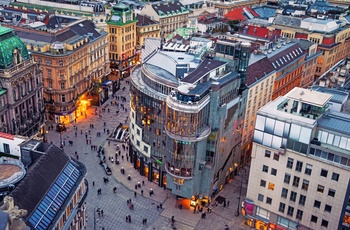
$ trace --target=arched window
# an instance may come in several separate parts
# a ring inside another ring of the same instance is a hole
[[[23,96],[24,94],[23,85],[21,85],[20,88],[20,95]]]

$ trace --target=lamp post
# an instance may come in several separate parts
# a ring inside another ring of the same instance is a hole
[[[63,149],[62,135],[62,133],[61,126],[59,131],[60,137],[60,148]]]
[[[96,206],[95,205],[94,212],[94,224],[93,222],[94,226],[93,229],[96,230],[96,222],[99,220],[97,219],[96,221],[96,212],[99,208]]]
[[[241,178],[240,189],[238,200],[237,209],[235,216],[239,216],[239,212],[240,202],[242,190],[243,180],[243,175],[244,174],[240,173]],[[243,172],[246,173],[246,171]]]

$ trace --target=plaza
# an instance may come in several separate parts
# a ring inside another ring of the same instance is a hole
[[[226,207],[219,203],[217,207],[210,205],[212,212],[207,214],[203,220],[200,213],[194,214],[193,207],[180,209],[175,196],[155,183],[150,182],[137,171],[126,157],[126,149],[121,148],[123,143],[111,141],[109,145],[107,130],[111,133],[118,124],[128,125],[129,109],[129,100],[130,96],[128,78],[121,81],[121,88],[126,88],[117,92],[117,96],[126,98],[124,105],[127,111],[121,108],[121,100],[110,99],[100,107],[90,107],[86,117],[79,117],[75,123],[68,124],[65,132],[60,133],[54,130],[48,131],[47,136],[48,141],[60,147],[60,138],[64,144],[63,148],[66,153],[85,164],[87,169],[88,195],[86,200],[87,212],[87,229],[157,229],[182,229],[186,230],[195,229],[225,229],[226,224],[231,229],[245,229],[242,216],[234,216],[237,210],[239,193],[242,194],[240,201],[245,198],[248,176],[242,172],[242,183],[240,176],[234,177],[216,197],[220,196],[226,198],[226,201],[230,201],[230,205]],[[112,175],[108,176],[102,166],[96,150],[92,150],[91,145],[104,146],[106,162],[112,171]],[[124,159],[118,156],[119,164],[115,164],[116,148],[118,144]],[[134,206],[134,210],[129,209],[127,202],[130,198]],[[131,223],[126,222],[126,215],[131,215]],[[173,227],[171,219],[172,215],[176,219]],[[140,188],[134,189],[138,182],[142,184]],[[103,210],[103,216],[97,213],[98,209]],[[115,101],[120,106],[111,105],[111,101]],[[104,182],[103,177],[108,177],[109,182]],[[142,223],[143,218],[147,218],[147,224]],[[97,194],[97,189],[101,189],[101,195]],[[155,194],[150,197],[151,188]],[[86,144],[86,140],[91,140],[91,144]],[[120,171],[122,167],[125,171],[124,175]],[[162,210],[156,207],[162,204]],[[114,194],[113,190],[114,187],[118,188]],[[100,137],[97,136],[97,131],[101,133]],[[95,128],[89,128],[92,123]],[[109,158],[114,157],[113,163]],[[127,180],[129,175],[132,180]],[[73,142],[71,146],[68,141]],[[143,196],[140,194],[143,189]],[[135,198],[134,191],[137,194]]]

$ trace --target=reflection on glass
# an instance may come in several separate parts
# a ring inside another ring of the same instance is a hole
[[[281,146],[282,142],[282,138],[277,136],[273,136],[272,146],[271,147],[275,149],[279,149]]]
[[[274,129],[275,121],[274,119],[268,118],[266,120],[265,132],[270,133],[272,134]]]
[[[284,126],[284,122],[283,122],[276,120],[276,123],[274,129],[274,135],[281,136],[283,135]]]
[[[256,130],[255,129],[254,136],[254,142],[256,142],[260,144],[262,144],[263,136],[263,132]]]
[[[264,133],[263,140],[263,145],[267,146],[271,146],[272,140],[272,135],[267,133]]]
[[[310,128],[302,127],[299,139],[299,141],[305,144],[309,144],[311,136],[311,130]]]
[[[291,138],[295,140],[299,140],[299,136],[301,128],[301,126],[294,124],[293,123],[291,127],[290,138]]]
[[[255,128],[259,130],[264,131],[265,124],[265,120],[266,118],[262,116],[258,115],[256,119],[256,126]]]
[[[284,129],[283,132],[283,137],[288,138],[289,137],[289,133],[290,125],[289,123],[285,123]]]
[[[341,137],[340,143],[339,147],[342,148],[346,149],[345,148],[347,143],[347,138],[343,137]]]

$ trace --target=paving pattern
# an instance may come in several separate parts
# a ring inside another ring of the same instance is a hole
[[[103,132],[105,127],[111,131],[120,123],[124,124],[129,115],[129,86],[125,79],[121,83],[121,88],[126,87],[125,91],[121,90],[116,94],[125,97],[127,100],[124,105],[128,112],[123,111],[121,108],[111,104],[111,100],[115,101],[115,99],[110,99],[104,105],[97,109],[99,112],[102,108],[106,108],[106,112],[101,112],[101,117],[95,114],[95,107],[89,108],[86,118],[78,118],[76,123],[67,125],[67,131],[61,134],[64,142],[64,151],[72,157],[77,158],[74,152],[78,152],[78,160],[85,164],[87,171],[86,179],[89,181],[89,192],[86,200],[87,212],[87,230],[97,230],[101,229],[110,230],[136,230],[151,229],[164,230],[173,229],[190,230],[192,229],[207,230],[225,229],[225,223],[232,229],[250,229],[243,225],[243,216],[235,217],[238,202],[237,198],[239,194],[240,182],[240,177],[236,178],[223,189],[220,194],[230,201],[230,206],[225,208],[219,205],[218,207],[212,207],[212,213],[208,214],[206,218],[202,219],[200,213],[193,214],[193,208],[188,210],[175,207],[176,197],[170,194],[170,192],[149,181],[133,168],[132,164],[124,158],[118,165],[109,161],[109,157],[115,156],[117,143],[120,147],[122,143],[112,141],[108,145],[107,136],[107,132]],[[106,154],[106,160],[108,165],[112,170],[112,175],[108,176],[99,164],[99,159],[96,151],[91,151],[91,145],[104,146]],[[60,138],[60,134],[54,130],[47,134],[48,141],[53,143],[59,146]],[[131,199],[134,206],[134,210],[130,210],[127,204],[127,199]],[[135,184],[142,183],[143,180],[146,184],[135,190]],[[103,217],[98,215],[96,211],[99,208],[103,210]],[[246,183],[243,183],[242,190],[242,194],[246,194]],[[126,223],[126,215],[131,215],[131,223]],[[85,133],[89,134],[87,139],[91,140],[91,144],[86,144]],[[176,221],[173,227],[170,220],[173,215]],[[162,211],[156,208],[161,202],[163,206]],[[124,175],[120,172],[121,166],[126,170]],[[109,177],[109,182],[103,182],[103,177]],[[102,194],[97,196],[97,189],[102,189]],[[155,194],[150,197],[149,192],[152,188]],[[147,224],[143,225],[142,220],[147,217]],[[73,146],[68,145],[69,140],[73,141]],[[94,128],[90,130],[90,124],[94,124]],[[97,138],[97,132],[101,132],[101,136]],[[117,192],[113,192],[113,187],[117,187]],[[122,153],[126,157],[126,152],[121,149]],[[77,129],[77,136],[75,136],[75,126]],[[126,179],[129,174],[132,180]],[[142,189],[144,193],[142,197],[141,193]],[[119,112],[118,116],[116,113],[117,109]],[[104,122],[107,124],[104,128]],[[134,192],[137,193],[135,198]],[[122,103],[117,101],[119,105]],[[108,107],[110,111],[108,114]]]

